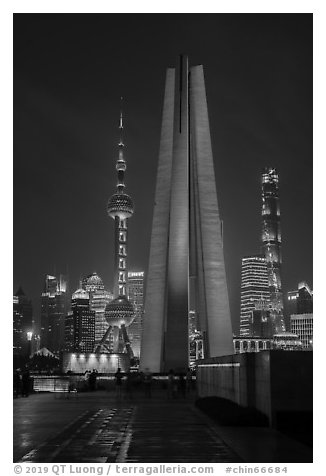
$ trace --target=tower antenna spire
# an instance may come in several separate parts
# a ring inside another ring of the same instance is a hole
[[[123,98],[121,95],[120,100],[120,119],[119,123],[120,137],[119,146],[124,146],[123,139]]]
[[[120,133],[119,146],[119,151],[118,158],[116,166],[116,169],[118,173],[118,179],[117,192],[122,191],[125,185],[124,184],[124,173],[126,169],[126,163],[124,157],[123,148],[124,150],[123,133],[123,111],[122,104],[123,98],[121,95],[120,100],[120,112],[119,129]]]
[[[134,211],[133,203],[131,197],[125,193],[125,186],[124,179],[126,168],[126,163],[123,154],[124,145],[122,136],[123,130],[122,98],[121,96],[119,130],[120,130],[119,151],[119,155],[116,163],[116,167],[118,182],[116,191],[110,198],[108,202],[107,209],[108,215],[115,221],[115,253],[114,276],[114,291],[115,299],[106,305],[105,312],[105,318],[108,324],[107,330],[98,345],[94,346],[97,353],[103,346],[109,349],[105,343],[112,328],[119,328],[119,333],[114,335],[114,342],[113,346],[116,352],[121,352],[121,348],[120,344],[123,339],[126,351],[131,359],[133,354],[126,329],[132,322],[134,318],[134,308],[128,298],[128,277],[127,254],[128,228],[128,219],[133,215]]]

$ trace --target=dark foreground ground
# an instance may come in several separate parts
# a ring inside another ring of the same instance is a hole
[[[135,392],[131,398],[117,398],[114,391],[96,391],[70,395],[47,393],[32,394],[27,398],[14,398],[14,441],[13,462],[67,463],[93,463],[116,462],[139,463],[225,463],[245,462],[250,463],[312,462],[312,449],[268,427],[252,427],[220,426],[194,406],[195,396],[193,392],[185,398],[168,399],[164,390],[154,388],[151,398],[145,397],[141,391]]]

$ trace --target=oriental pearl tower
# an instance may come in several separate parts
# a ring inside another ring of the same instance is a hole
[[[95,352],[110,351],[106,341],[110,333],[113,333],[113,352],[117,353],[126,351],[130,358],[133,358],[133,351],[132,351],[126,328],[131,324],[134,318],[134,309],[128,298],[127,267],[127,239],[128,233],[127,221],[133,215],[134,209],[133,203],[131,197],[125,193],[125,187],[124,178],[127,165],[124,157],[123,126],[123,118],[121,110],[119,128],[120,132],[119,151],[116,167],[118,180],[116,193],[113,194],[108,201],[107,210],[109,217],[113,218],[115,222],[115,252],[114,275],[114,293],[115,299],[106,305],[105,312],[105,318],[108,324],[108,328],[100,342],[95,348]]]

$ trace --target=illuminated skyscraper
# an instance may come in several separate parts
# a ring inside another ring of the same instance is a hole
[[[63,275],[60,275],[58,280],[56,276],[46,275],[45,279],[44,290],[41,297],[41,346],[47,348],[53,353],[58,354],[64,347],[65,321],[65,317],[67,313],[67,298],[66,294],[67,288],[67,283]]]
[[[232,332],[221,235],[221,224],[217,199],[203,68],[202,66],[188,67],[188,57],[181,56],[177,70],[171,68],[167,70],[157,177],[146,293],[140,369],[148,368],[155,372],[167,371],[171,368],[185,370],[189,364],[188,316],[191,297],[194,302],[192,309],[196,311],[200,330],[203,334],[204,352],[205,357],[233,354]],[[190,297],[190,287],[194,292]]]
[[[78,289],[72,294],[71,310],[67,315],[65,319],[65,350],[69,352],[83,352],[88,353],[93,351],[95,340],[95,311],[90,310],[89,293],[83,289]]]
[[[202,333],[198,329],[198,321],[197,316],[195,311],[190,310],[189,313],[189,321],[188,319],[189,325],[189,365],[194,366],[196,360],[204,358],[203,349],[203,342]]]
[[[21,287],[20,287],[13,297],[13,351],[14,355],[26,355],[27,351],[27,332],[33,331],[33,315],[32,302],[27,297]]]
[[[240,337],[253,335],[253,313],[257,308],[257,304],[262,301],[266,303],[266,304],[270,302],[270,296],[267,265],[266,260],[264,256],[249,256],[242,259],[241,284],[241,297],[240,320]]]
[[[98,345],[95,346],[95,351],[112,350],[106,343],[109,334],[113,329],[114,341],[113,352],[122,352],[125,348],[130,357],[134,357],[133,356],[126,328],[133,322],[134,310],[132,305],[128,298],[127,274],[128,272],[127,260],[128,226],[128,219],[133,215],[134,211],[133,203],[131,197],[125,193],[125,184],[124,179],[127,166],[124,156],[123,127],[123,118],[121,113],[119,127],[120,131],[119,152],[116,167],[118,181],[116,193],[111,196],[108,202],[107,210],[109,217],[113,218],[115,222],[115,254],[114,277],[114,293],[115,299],[106,305],[105,312],[105,318],[108,324],[108,328]]]
[[[128,329],[128,333],[130,338],[132,349],[135,357],[139,359],[140,355],[141,347],[142,323],[143,319],[144,295],[144,272],[139,272],[129,271],[128,274],[128,279],[129,299],[132,304],[134,308],[134,320]]]
[[[89,304],[90,310],[95,311],[95,344],[99,344],[105,333],[109,326],[105,317],[105,309],[107,304],[113,299],[113,295],[108,291],[104,289],[104,285],[102,280],[96,272],[95,272],[85,277],[82,281],[82,288],[89,293]],[[110,336],[108,336],[108,340],[110,340]]]
[[[266,167],[262,174],[262,252],[266,258],[268,273],[268,278],[270,294],[271,314],[273,319],[274,331],[275,334],[285,331],[285,327],[283,313],[283,298],[281,278],[281,266],[282,262],[281,249],[280,207],[279,198],[279,178],[276,169],[271,167]]]

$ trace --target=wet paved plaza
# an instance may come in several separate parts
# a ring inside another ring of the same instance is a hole
[[[291,456],[305,462],[310,456],[310,450],[267,428],[258,429],[232,428],[219,427],[194,407],[194,396],[183,399],[167,400],[164,392],[157,392],[150,400],[141,394],[135,395],[133,399],[116,399],[114,392],[98,391],[71,395],[69,399],[53,393],[37,394],[14,400],[14,462],[67,463],[102,463],[109,462],[144,463],[225,463],[264,461],[291,461]]]

